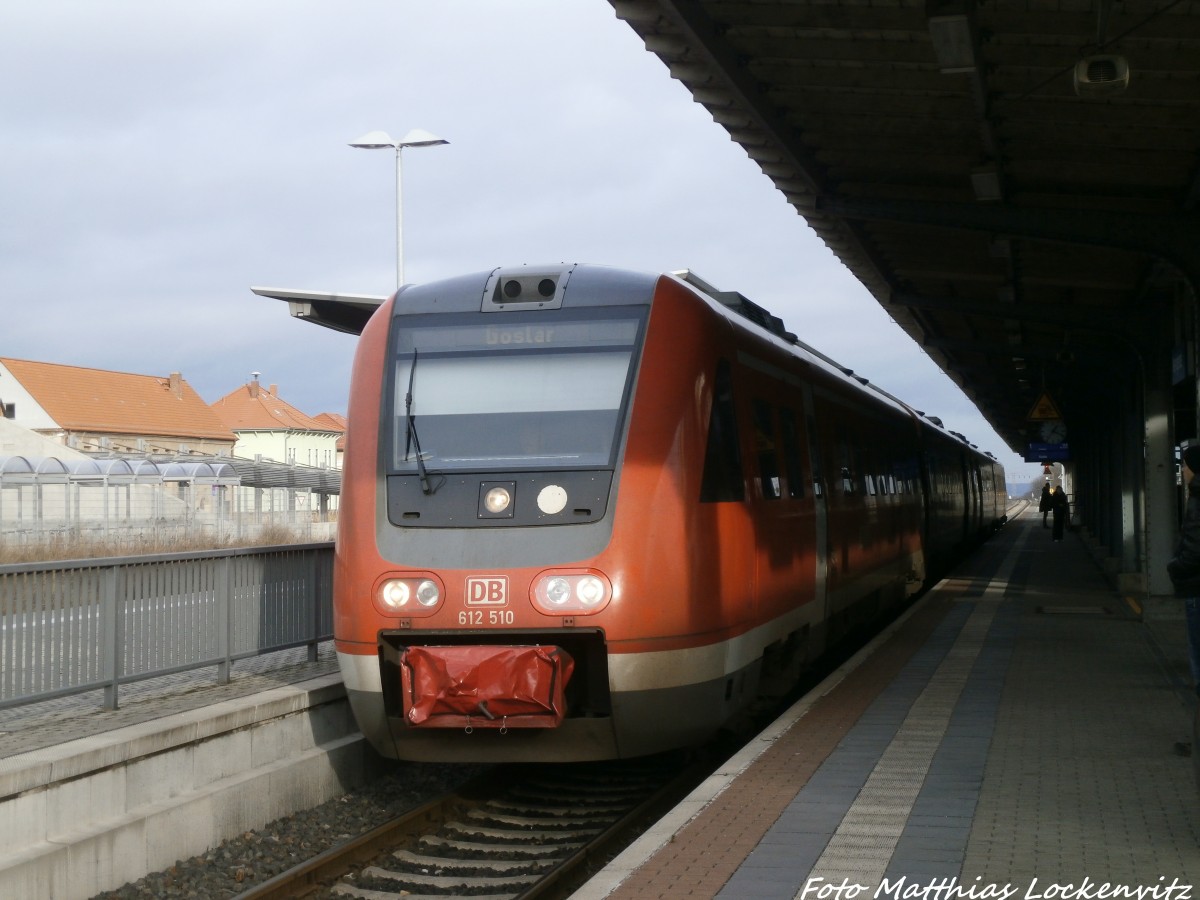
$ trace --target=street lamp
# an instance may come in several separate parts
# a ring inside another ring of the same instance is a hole
[[[351,147],[362,149],[377,149],[394,148],[396,156],[396,231],[397,253],[397,290],[404,284],[403,244],[402,175],[401,154],[405,147],[424,147],[448,144],[449,142],[420,129],[413,129],[400,140],[393,140],[386,132],[380,131],[369,132],[350,144]]]

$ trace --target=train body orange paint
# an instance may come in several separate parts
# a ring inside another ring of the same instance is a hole
[[[779,322],[739,295],[718,293],[691,276],[656,276],[583,265],[503,269],[406,288],[377,311],[362,334],[353,373],[335,572],[335,639],[349,697],[362,731],[385,757],[444,761],[579,760],[643,755],[702,741],[764,693],[783,693],[835,635],[904,599],[1004,522],[1004,472],[994,459],[787,334]]]

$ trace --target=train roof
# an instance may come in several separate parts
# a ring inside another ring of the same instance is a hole
[[[946,429],[941,419],[916,409],[824,353],[799,339],[796,334],[788,330],[782,319],[737,291],[720,291],[690,269],[681,269],[669,273],[697,291],[709,297],[755,326],[796,349],[805,356],[819,361],[827,371],[843,380],[856,382],[860,387],[876,394],[882,399],[906,411],[924,425],[978,453],[995,459],[992,454],[982,451],[961,433]]]
[[[884,400],[906,411],[925,425],[978,452],[978,448],[963,435],[946,429],[941,420],[911,406],[800,339],[787,329],[782,319],[737,291],[720,291],[691,270],[683,269],[668,273],[767,334],[791,347],[797,353],[820,365],[836,378],[853,382]],[[292,316],[335,330],[355,335],[360,334],[370,316],[388,299],[386,295],[351,294],[294,289],[251,287],[254,294],[287,302]],[[440,279],[430,285],[481,279],[490,284],[499,275],[528,276],[543,269],[571,277],[582,276],[581,281],[585,283],[594,279],[641,282],[642,277],[655,277],[621,269],[592,265],[559,264],[545,267],[517,266],[501,267],[451,279]],[[414,291],[413,298],[423,294],[421,285],[405,285],[404,292]]]

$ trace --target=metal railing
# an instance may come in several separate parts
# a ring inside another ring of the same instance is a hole
[[[0,709],[102,689],[105,709],[117,709],[120,684],[216,665],[218,683],[228,683],[233,662],[269,652],[307,645],[309,660],[316,661],[318,643],[332,637],[332,542],[0,566]]]

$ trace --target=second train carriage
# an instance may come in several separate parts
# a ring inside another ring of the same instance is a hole
[[[690,275],[650,275],[577,265],[500,269],[404,289],[376,312],[363,332],[354,365],[335,572],[335,639],[346,688],[361,729],[381,754],[401,759],[454,761],[572,760],[638,756],[700,741],[768,688],[784,689],[837,630],[902,598],[1004,519],[1003,473],[997,462],[785,333],[778,321],[738,295],[718,293]]]

